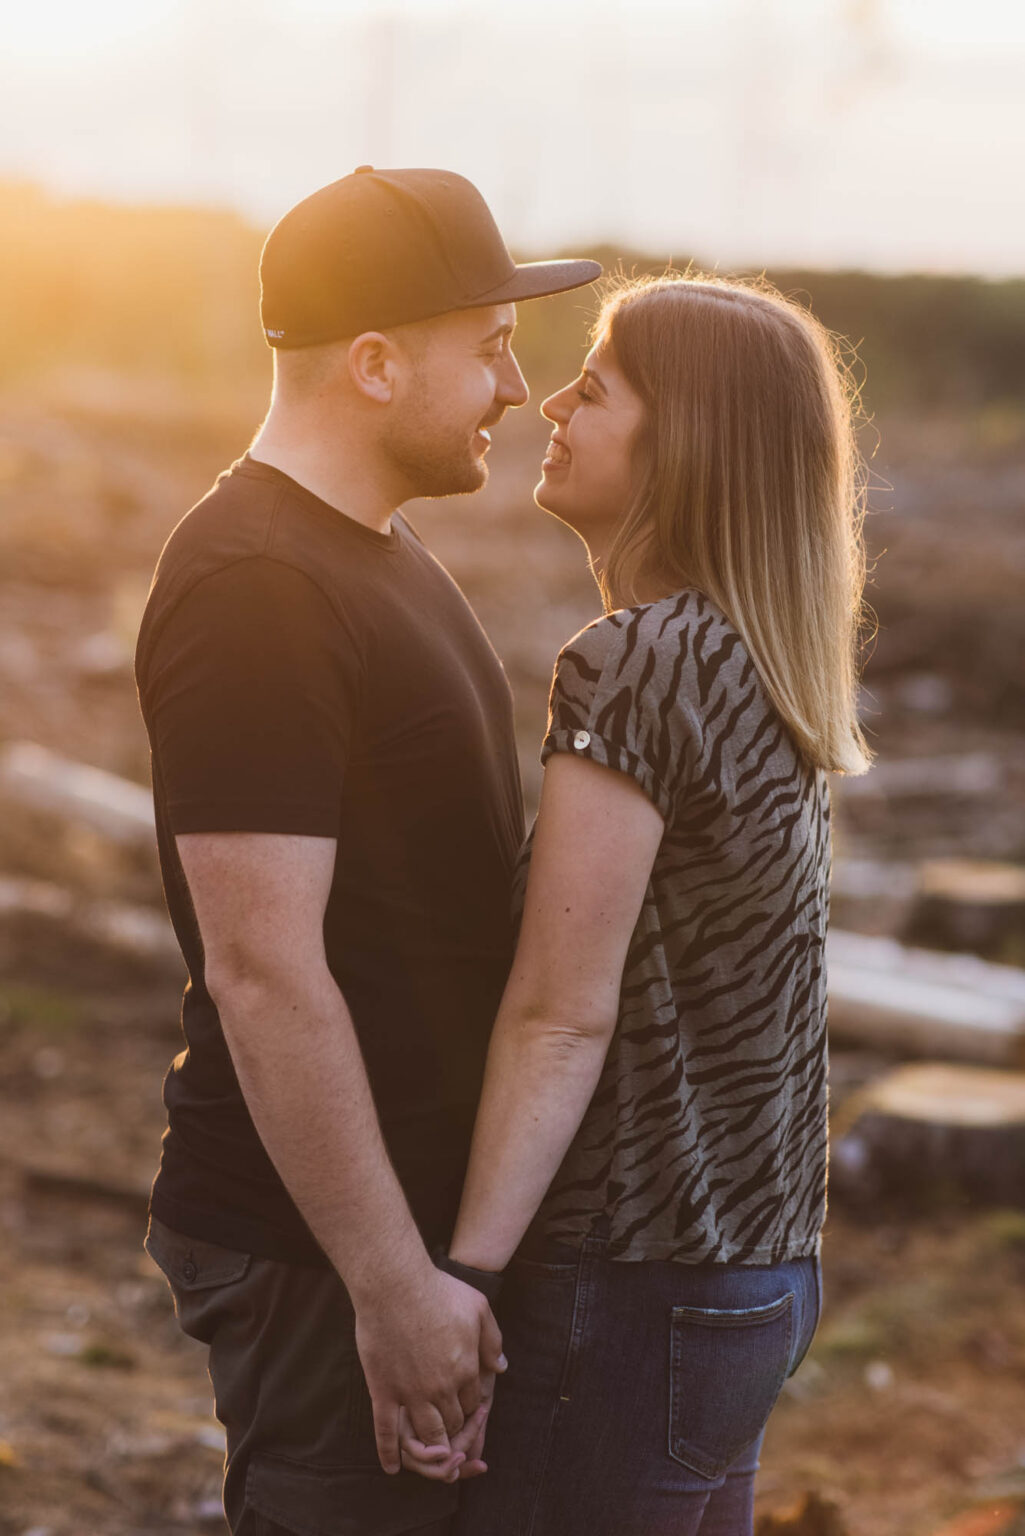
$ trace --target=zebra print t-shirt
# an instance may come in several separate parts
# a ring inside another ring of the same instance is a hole
[[[602,1213],[611,1228],[609,1253],[618,1258],[770,1264],[816,1252],[825,1212],[827,1152],[826,938],[830,848],[827,774],[804,763],[768,698],[738,632],[706,597],[690,589],[657,603],[616,611],[580,631],[558,656],[542,759],[567,751],[633,776],[660,811],[666,825],[624,969],[618,1023],[595,1096],[542,1206],[534,1231],[578,1246]],[[521,863],[520,889],[529,857],[529,839]]]

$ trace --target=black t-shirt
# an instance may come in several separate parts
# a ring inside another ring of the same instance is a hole
[[[186,1234],[294,1262],[326,1262],[259,1140],[240,1090],[213,1002],[205,989],[202,946],[173,836],[190,832],[239,831],[317,835],[337,839],[337,859],[323,927],[328,964],[351,1010],[389,1153],[421,1230],[430,1241],[448,1238],[458,1203],[489,1032],[511,959],[510,882],[524,830],[509,688],[500,663],[457,586],[399,515],[384,535],[347,518],[277,470],[246,457],[226,473],[172,533],[158,563],[139,639],[135,671],[151,749],[159,852],[169,912],[189,970],[182,1019],[187,1048],[173,1062],[163,1088],[169,1121],[152,1198],[154,1215]]]

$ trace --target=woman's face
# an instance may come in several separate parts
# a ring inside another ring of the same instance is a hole
[[[644,418],[644,405],[619,369],[610,341],[601,341],[587,354],[579,378],[544,401],[540,412],[555,426],[542,467],[542,479],[534,490],[535,502],[586,537],[606,538],[628,510],[633,488],[633,448]]]

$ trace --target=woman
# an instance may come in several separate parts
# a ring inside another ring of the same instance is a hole
[[[495,1028],[451,1259],[506,1279],[496,1310],[510,1363],[488,1423],[487,1475],[466,1483],[459,1536],[740,1536],[749,1531],[761,1434],[781,1388],[809,1347],[821,1306],[819,1247],[827,1184],[825,946],[830,848],[827,771],[864,772],[869,758],[855,716],[855,653],[863,579],[857,463],[847,382],[828,336],[809,315],[770,290],[702,278],[625,282],[605,301],[580,378],[541,406],[555,427],[535,499],[585,539],[607,610],[560,653],[553,686],[540,811],[524,857],[526,884],[518,952]],[[437,1477],[481,1471],[482,1412],[444,1458],[407,1439],[406,1464]]]

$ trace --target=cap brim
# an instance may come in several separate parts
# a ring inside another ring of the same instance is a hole
[[[542,261],[518,265],[512,277],[496,288],[476,297],[471,304],[462,307],[472,308],[514,302],[556,294],[584,286],[596,280],[603,273],[600,262],[587,259]]]

